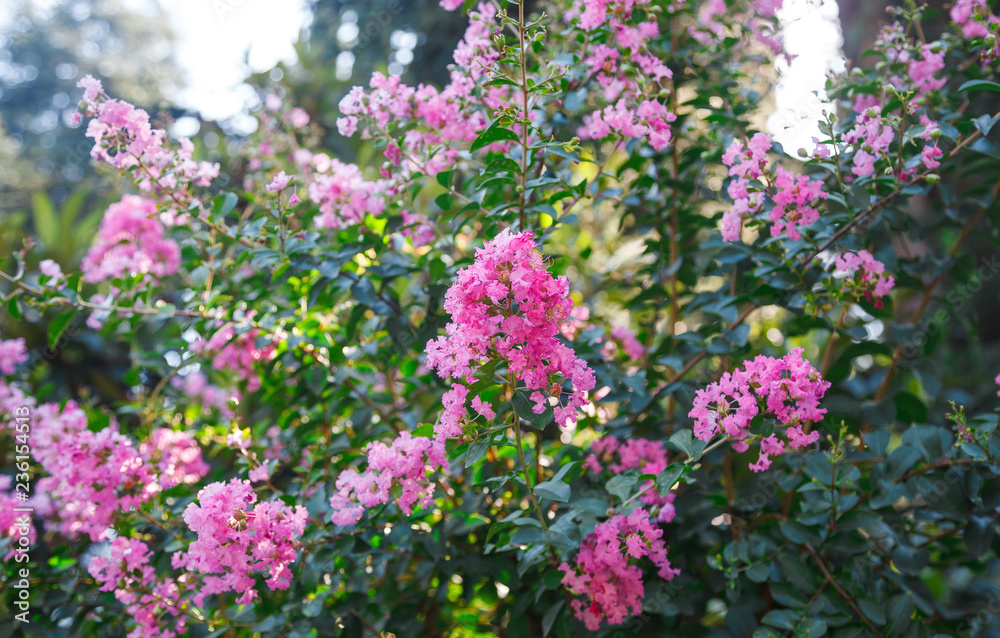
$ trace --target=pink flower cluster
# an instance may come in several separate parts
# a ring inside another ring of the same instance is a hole
[[[401,235],[405,237],[409,237],[412,245],[416,248],[426,245],[434,241],[436,237],[436,233],[434,227],[426,215],[419,212],[411,212],[405,209],[401,211],[402,223]]]
[[[724,373],[720,379],[697,392],[688,416],[695,419],[694,433],[697,438],[707,442],[720,432],[733,443],[733,448],[738,452],[745,452],[749,447],[751,422],[758,416],[776,421],[775,426],[785,428],[761,439],[759,459],[749,467],[756,472],[765,471],[771,465],[770,456],[785,452],[785,443],[777,434],[782,434],[792,448],[800,448],[818,440],[818,432],[806,433],[802,428],[821,419],[826,410],[819,407],[819,403],[830,385],[809,362],[802,358],[803,348],[796,348],[783,357],[777,358],[760,355],[744,364],[745,369]]]
[[[595,475],[599,475],[606,469],[615,475],[631,470],[638,470],[642,473],[657,475],[668,467],[667,453],[660,442],[639,438],[628,438],[622,441],[612,436],[605,436],[591,443],[590,452],[583,465]],[[675,496],[672,492],[662,498],[656,489],[651,487],[652,480],[640,487],[647,490],[639,499],[649,507],[652,514],[656,515],[657,522],[666,523],[672,521],[676,515],[673,503]]]
[[[39,264],[39,271],[41,275],[47,278],[44,284],[47,287],[54,288],[58,290],[64,289],[66,285],[65,280],[65,276],[59,264],[51,259],[44,259]]]
[[[854,153],[852,173],[860,178],[874,174],[874,163],[880,158],[885,156],[894,137],[893,128],[883,121],[881,111],[881,104],[878,99],[872,96],[861,96],[855,101],[856,122],[854,127],[844,135],[844,141],[857,147]]]
[[[844,141],[856,147],[854,152],[852,173],[860,178],[872,175],[875,171],[875,163],[882,159],[890,159],[889,148],[895,137],[894,129],[890,122],[901,117],[898,112],[884,117],[880,100],[873,96],[861,96],[855,100],[854,108],[856,115],[855,126],[844,135]],[[925,113],[919,113],[919,124],[925,128],[916,138],[928,142],[921,150],[921,160],[926,169],[933,170],[940,166],[938,159],[944,154],[933,140],[940,127]],[[896,166],[895,172],[902,179],[913,179],[914,170]]]
[[[182,484],[194,484],[207,474],[210,468],[203,459],[200,446],[189,433],[161,427],[153,430],[146,441],[140,445],[139,452],[160,472],[157,481],[160,488],[167,489]]]
[[[207,377],[202,372],[193,372],[181,377],[176,377],[171,381],[171,385],[182,393],[189,401],[201,403],[203,412],[210,411],[214,409],[218,411],[223,419],[228,419],[233,415],[228,405],[230,398],[239,398],[239,393],[233,389],[227,390],[210,383]]]
[[[358,522],[365,510],[388,502],[392,496],[391,491],[396,484],[401,488],[396,502],[405,515],[411,515],[415,505],[426,506],[432,504],[434,488],[427,477],[428,469],[442,465],[445,460],[445,448],[442,442],[423,437],[415,437],[404,431],[389,445],[377,441],[369,443],[366,448],[368,467],[363,473],[351,468],[341,472],[336,483],[338,491],[329,501],[333,510],[332,522],[338,525],[352,525]]]
[[[993,14],[988,6],[987,0],[957,0],[950,10],[950,16],[954,23],[961,28],[962,35],[966,38],[984,40],[984,47],[980,57],[983,67],[1000,58],[1000,17]],[[991,41],[990,35],[995,36]]]
[[[940,47],[926,43],[918,46],[907,36],[902,24],[894,23],[884,27],[880,32],[875,43],[875,49],[882,51],[889,61],[906,64],[906,74],[919,94],[940,90],[946,83],[946,78],[935,78],[934,74],[944,69],[944,52]],[[893,74],[888,80],[899,89],[906,89],[906,78]]]
[[[950,16],[953,21],[962,28],[963,36],[968,38],[979,37],[985,37],[989,35],[988,25],[995,26],[1000,23],[1000,19],[990,13],[986,0],[957,0],[950,10]]]
[[[86,255],[81,266],[85,281],[94,283],[135,274],[148,275],[155,279],[170,276],[178,270],[180,263],[180,248],[176,242],[166,237],[164,226],[158,218],[158,212],[155,204],[152,200],[132,195],[125,195],[120,202],[111,205],[104,214],[96,240]]]
[[[816,201],[827,197],[821,181],[811,180],[805,175],[797,175],[780,166],[776,167],[773,179],[767,175],[767,153],[772,147],[770,136],[757,132],[745,146],[740,140],[734,140],[723,155],[722,161],[729,169],[729,175],[733,178],[727,189],[734,205],[724,213],[722,221],[722,236],[725,241],[736,241],[740,238],[744,217],[760,211],[764,204],[765,192],[762,188],[762,181],[773,202],[769,217],[772,223],[770,234],[775,237],[784,234],[794,241],[801,238],[800,227],[810,225],[819,219],[819,214],[814,205]]]
[[[776,169],[773,186],[775,190],[772,196],[774,205],[769,216],[772,222],[771,235],[777,237],[784,231],[790,239],[797,240],[802,237],[797,227],[809,225],[819,220],[819,212],[811,205],[818,200],[827,198],[827,193],[823,191],[823,182],[816,180],[811,180],[805,175],[796,175],[779,166]]]
[[[255,363],[269,361],[274,355],[275,349],[272,343],[259,348],[255,342],[262,332],[257,327],[238,334],[234,325],[227,325],[217,331],[207,340],[198,340],[192,344],[191,349],[196,353],[211,357],[213,368],[217,370],[227,370],[235,374],[237,378],[246,382],[247,392],[253,392],[261,387],[261,379],[255,370]]]
[[[478,368],[492,358],[505,362],[508,371],[530,394],[534,413],[541,414],[553,403],[556,423],[566,425],[576,421],[576,411],[588,403],[587,393],[595,387],[595,376],[584,361],[558,339],[560,324],[568,318],[573,303],[569,296],[569,281],[564,277],[554,278],[549,272],[530,232],[515,234],[507,228],[476,252],[474,264],[458,272],[458,279],[446,293],[444,307],[451,317],[445,335],[427,344],[426,364],[443,378],[451,377],[458,380],[446,396],[446,407],[435,429],[438,440],[461,436],[466,389],[462,382],[471,383]],[[567,380],[574,388],[568,392],[561,387]],[[565,404],[559,399],[566,395]]]
[[[577,7],[564,14],[564,20],[571,21],[579,17],[578,27],[586,32],[594,32],[602,27],[607,26],[607,37],[592,46],[590,56],[583,60],[603,88],[605,99],[613,100],[623,95],[633,97],[639,93],[639,86],[648,80],[658,83],[663,79],[672,77],[672,72],[660,59],[650,54],[648,43],[659,34],[659,26],[655,20],[640,20],[635,10],[640,5],[649,4],[649,0],[587,0],[581,13]],[[624,65],[630,62],[645,77],[634,77],[625,72]]]
[[[632,330],[625,326],[617,325],[611,328],[609,335],[611,339],[619,343],[624,351],[627,357],[632,360],[641,360],[645,354],[645,346],[641,343]]]
[[[5,379],[0,379],[0,417],[12,417],[17,415],[19,409],[25,409],[32,410],[36,403],[34,397],[27,395],[19,386],[12,383],[7,383]],[[0,430],[5,428],[14,429],[16,424],[14,420],[5,418],[0,426]]]
[[[504,359],[510,372],[532,392],[537,414],[548,408],[550,396],[562,394],[561,381],[572,381],[574,389],[565,404],[556,407],[555,420],[563,424],[575,419],[575,411],[586,403],[586,394],[594,385],[594,375],[557,337],[559,325],[572,307],[566,278],[554,279],[547,271],[530,233],[515,235],[507,229],[477,252],[474,264],[464,269],[446,295],[445,307],[452,316],[446,336],[427,344],[427,365],[443,376],[459,379],[443,397],[443,409],[431,440],[403,432],[390,444],[372,442],[366,447],[368,467],[363,473],[351,468],[341,473],[336,484],[338,491],[330,500],[335,525],[357,524],[366,509],[389,502],[397,485],[401,488],[394,500],[405,514],[411,514],[415,505],[430,505],[434,489],[426,474],[446,461],[445,441],[462,436],[467,413],[468,386],[479,366],[492,358]],[[471,403],[476,413],[492,420],[496,415],[492,405],[476,396]]]
[[[881,298],[888,294],[894,286],[894,277],[884,275],[885,267],[883,263],[876,259],[867,250],[862,250],[856,253],[847,252],[838,256],[834,262],[836,269],[846,275],[845,285],[849,291],[858,297],[862,296],[870,302],[875,297],[875,308],[881,308],[883,304]]]
[[[59,528],[62,533],[72,537],[81,533],[88,534],[92,540],[101,540],[119,512],[138,506],[158,490],[155,474],[151,466],[129,439],[120,433],[115,422],[96,432],[89,429],[87,414],[72,400],[62,408],[52,403],[39,406],[33,413],[32,433],[34,457],[48,475],[38,481],[38,491],[47,495],[51,500],[60,521]]]
[[[126,614],[134,620],[137,628],[129,634],[130,638],[174,638],[185,633],[186,619],[180,599],[181,589],[172,578],[157,580],[153,567],[149,563],[151,553],[147,545],[140,540],[122,537],[117,537],[111,542],[109,556],[97,555],[89,563],[87,570],[101,586],[100,591],[114,592],[116,598],[126,606]],[[169,615],[171,630],[163,629],[161,625]]]
[[[187,138],[180,140],[181,150],[173,151],[166,147],[167,132],[152,127],[148,113],[126,102],[107,98],[100,82],[89,75],[78,82],[78,87],[85,89],[81,106],[87,115],[93,117],[88,126],[86,135],[95,141],[91,156],[122,170],[138,167],[134,174],[140,189],[154,194],[173,207],[173,214],[186,210],[189,204],[196,201],[191,191],[191,185],[206,187],[220,173],[218,163],[197,162],[192,159],[194,145]]]
[[[609,11],[613,16],[613,20],[630,18],[634,7],[639,4],[648,4],[650,0],[586,0],[582,3],[585,7],[580,17],[579,24],[580,28],[586,31],[591,31],[601,26],[609,23]]]
[[[750,189],[751,182],[761,179],[764,175],[767,164],[766,156],[772,145],[770,137],[762,133],[757,133],[751,138],[746,146],[738,140],[734,140],[727,149],[722,158],[723,164],[729,167],[729,175],[734,178],[728,186],[728,192],[733,201],[733,206],[724,213],[722,221],[722,236],[725,241],[736,241],[740,238],[744,216],[755,214],[763,204],[763,194]]]
[[[603,139],[613,133],[624,137],[646,140],[654,150],[659,151],[667,147],[671,139],[670,123],[677,119],[661,102],[644,94],[644,88],[649,84],[658,88],[661,82],[672,77],[672,73],[661,59],[650,53],[648,43],[659,35],[659,26],[655,20],[641,20],[635,10],[638,5],[648,4],[648,0],[590,0],[584,4],[582,14],[576,7],[563,17],[570,22],[577,18],[579,28],[595,39],[584,62],[601,87],[604,99],[616,102],[585,116],[577,134],[583,139]]]
[[[923,44],[919,50],[919,58],[915,55],[909,59],[908,75],[916,87],[919,93],[924,93],[941,89],[947,82],[946,78],[935,78],[934,74],[940,72],[945,68],[944,53],[939,51],[935,51],[930,44]]]
[[[4,375],[12,375],[18,366],[28,360],[28,355],[24,338],[15,338],[17,339],[0,340],[0,372]]]
[[[689,34],[702,45],[711,46],[715,45],[731,34],[735,34],[734,26],[742,26],[748,28],[752,39],[768,47],[775,56],[783,52],[782,38],[776,31],[775,14],[783,6],[783,0],[757,0],[751,3],[750,13],[734,16],[731,7],[723,0],[705,0],[698,9],[697,24],[689,27]],[[679,0],[676,4],[684,4],[684,0]]]
[[[85,533],[93,540],[100,540],[114,524],[117,515],[137,507],[162,490],[181,483],[194,483],[209,471],[197,444],[189,435],[161,428],[154,431],[148,440],[137,448],[132,440],[119,432],[118,424],[113,420],[99,431],[89,429],[87,413],[71,400],[63,406],[49,402],[31,410],[30,424],[33,456],[47,475],[38,480],[36,493],[46,495],[36,499],[35,512],[52,516],[59,532],[72,538]],[[0,396],[6,391],[20,393],[16,388],[0,383]],[[33,401],[21,394],[17,405],[33,405]],[[2,402],[0,409],[11,410],[16,406]]]
[[[611,625],[621,625],[626,619],[640,612],[644,591],[642,571],[637,562],[646,557],[657,567],[658,577],[669,581],[681,572],[673,568],[667,557],[667,548],[662,538],[663,531],[650,522],[649,514],[641,507],[628,515],[618,514],[600,524],[583,541],[573,565],[563,562],[559,568],[564,574],[562,582],[569,590],[583,597],[574,600],[572,606],[575,614],[591,632],[598,630],[603,621]]]
[[[323,155],[313,164],[316,171],[308,186],[309,199],[319,206],[320,215],[315,218],[314,222],[317,227],[337,229],[361,223],[367,215],[379,216],[385,208],[387,199],[394,191],[386,180],[367,181],[358,167],[353,164],[346,164]]]
[[[303,533],[308,515],[302,506],[290,507],[275,501],[258,503],[249,481],[242,481],[234,478],[227,483],[212,483],[199,491],[196,502],[189,504],[183,514],[184,522],[199,536],[186,550],[172,555],[172,564],[175,569],[184,568],[192,572],[204,574],[202,584],[194,600],[199,605],[203,596],[231,591],[242,593],[237,599],[238,604],[248,604],[258,596],[255,587],[254,572],[266,572],[267,584],[272,590],[288,588],[292,575],[289,566],[298,558],[297,539]]]
[[[497,12],[492,4],[482,3],[470,15],[470,25],[455,51],[450,81],[443,89],[421,84],[415,88],[403,84],[398,76],[387,76],[377,72],[371,78],[368,92],[358,85],[338,105],[344,116],[338,120],[338,130],[345,136],[352,136],[364,120],[363,136],[387,140],[385,155],[389,165],[401,168],[403,179],[415,170],[428,175],[434,175],[451,167],[459,159],[456,144],[470,143],[490,123],[486,113],[500,107],[511,94],[508,86],[479,87],[501,54],[492,42],[493,20]],[[393,129],[405,129],[402,139],[395,139]]]
[[[645,354],[645,347],[630,328],[620,324],[614,326],[607,332],[607,336],[601,336],[596,343],[604,343],[601,353],[607,361],[614,360],[622,350],[629,360],[641,360]],[[573,342],[581,331],[594,329],[600,327],[590,321],[590,309],[585,306],[574,306],[569,315],[560,325],[560,335]]]
[[[676,121],[676,115],[667,111],[663,104],[655,100],[643,100],[634,110],[629,107],[630,99],[622,98],[616,104],[607,106],[603,111],[597,111],[584,117],[584,125],[578,132],[581,137],[589,139],[602,139],[613,133],[629,138],[646,139],[654,150],[659,151],[667,147],[671,138],[670,122]]]

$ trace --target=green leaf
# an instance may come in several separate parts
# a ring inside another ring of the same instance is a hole
[[[512,403],[515,413],[522,419],[526,420],[534,427],[538,429],[544,429],[549,422],[553,419],[553,411],[550,406],[541,414],[536,414],[533,410],[535,404],[522,393],[519,391],[514,394]]]
[[[34,227],[38,237],[45,246],[50,249],[54,248],[58,242],[59,226],[57,220],[57,214],[55,206],[48,194],[43,191],[37,191],[32,194],[32,207]]]
[[[439,184],[447,189],[450,188],[451,183],[454,170],[440,171],[436,176],[436,180]]]
[[[898,479],[904,475],[911,467],[921,459],[921,455],[919,451],[912,447],[903,445],[897,448],[890,453],[888,459],[889,465],[891,469],[891,475],[894,479]]]
[[[866,510],[859,509],[850,511],[839,517],[837,521],[837,528],[843,530],[849,530],[867,527],[878,523],[882,519],[879,515],[873,512]]]
[[[555,474],[552,480],[558,481],[563,479],[570,469],[577,464],[577,461],[572,461],[560,467],[559,471]]]
[[[634,475],[630,474],[628,475],[619,475],[615,476],[608,481],[605,486],[607,491],[611,494],[619,498],[621,502],[627,501],[638,481],[638,477]]]
[[[896,407],[897,419],[905,423],[926,423],[928,416],[928,410],[924,403],[916,396],[906,391],[899,391],[893,398],[893,402]]]
[[[68,326],[77,313],[76,309],[58,315],[49,325],[48,334],[49,347],[54,349]]]
[[[793,638],[819,638],[827,633],[827,626],[825,622],[817,618],[807,618],[798,623],[793,631]]]
[[[661,497],[666,497],[670,490],[680,479],[686,470],[687,466],[681,463],[676,463],[669,466],[661,472],[659,474],[656,479],[656,487]]]
[[[447,211],[451,209],[452,205],[453,197],[451,193],[442,193],[435,198],[435,202],[443,211]]]
[[[569,485],[556,479],[552,479],[541,483],[535,486],[534,491],[538,496],[559,502],[567,502],[571,494],[571,489]]]
[[[227,192],[216,197],[213,202],[212,211],[214,215],[225,216],[233,210],[238,202],[238,197],[235,193]]]
[[[512,131],[506,128],[499,126],[498,122],[494,122],[491,126],[477,136],[470,147],[470,151],[475,151],[496,142],[505,141],[519,141],[518,136]]]
[[[1000,93],[1000,83],[998,83],[986,80],[972,80],[964,83],[957,89],[956,93],[960,93],[966,91],[978,91],[987,90]]]
[[[465,458],[465,467],[468,468],[483,458],[490,446],[490,435],[474,440],[469,446]]]
[[[993,127],[1000,119],[1000,115],[992,116],[985,114],[974,120],[974,126],[981,131],[983,135],[989,135],[989,134]]]
[[[786,610],[771,610],[766,614],[762,620],[763,624],[785,630],[791,630],[795,627],[798,617],[792,611]]]
[[[873,600],[869,598],[858,598],[857,604],[866,617],[872,621],[877,625],[882,625],[886,622],[885,612],[883,606],[877,603]]]
[[[706,442],[699,439],[695,439],[691,430],[680,430],[671,436],[669,442],[686,454],[693,461],[699,460],[706,446]]]
[[[977,558],[984,554],[989,547],[995,532],[994,527],[994,522],[991,518],[983,516],[973,516],[969,520],[965,528],[963,536],[968,553],[972,556]]]
[[[22,315],[19,304],[19,300],[18,297],[13,297],[9,299],[7,305],[9,314],[15,319],[21,319]]]
[[[863,435],[864,441],[866,445],[874,455],[880,456],[884,455],[890,440],[890,436],[888,432],[879,430],[867,433]]]

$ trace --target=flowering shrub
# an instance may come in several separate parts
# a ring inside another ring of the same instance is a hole
[[[0,452],[0,554],[9,570],[0,604],[24,635],[107,635],[123,626],[130,636],[584,635],[851,636],[990,635],[1000,629],[994,613],[998,466],[995,372],[967,345],[988,327],[966,305],[983,284],[977,256],[994,248],[1000,168],[995,107],[999,20],[984,0],[958,1],[938,39],[927,39],[920,7],[893,8],[866,67],[829,79],[830,109],[812,146],[792,155],[754,126],[771,58],[781,51],[775,1],[547,0],[530,14],[522,4],[441,0],[442,10],[468,10],[469,22],[444,87],[412,86],[380,73],[347,94],[335,115],[339,135],[359,137],[381,157],[370,166],[332,157],[315,142],[316,114],[284,101],[282,86],[266,87],[255,136],[225,176],[196,140],[174,140],[145,112],[108,94],[94,77],[81,80],[81,113],[96,161],[128,179],[80,266],[38,259],[28,244],[0,270],[5,301],[0,337]],[[109,400],[97,390],[58,382],[67,342],[97,336],[130,350],[124,400]],[[30,322],[46,326],[48,344],[30,342],[19,330]]]

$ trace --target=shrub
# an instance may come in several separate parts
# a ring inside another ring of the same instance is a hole
[[[813,148],[791,155],[751,125],[769,80],[761,71],[779,48],[774,2],[653,3],[648,0],[549,1],[527,16],[524,6],[441,0],[445,10],[469,9],[469,28],[456,50],[448,86],[411,86],[379,73],[340,102],[339,133],[361,136],[385,156],[381,167],[356,166],[325,155],[313,142],[312,115],[272,93],[264,98],[238,189],[219,190],[220,166],[200,160],[198,143],[171,139],[142,110],[106,94],[99,80],[84,78],[81,108],[96,161],[110,165],[134,185],[107,212],[80,270],[48,262],[32,272],[28,245],[5,272],[8,320],[47,322],[48,351],[11,337],[0,343],[0,402],[14,474],[3,479],[2,547],[10,571],[2,604],[15,620],[5,631],[33,635],[194,635],[570,635],[861,636],[985,635],[993,629],[998,584],[993,534],[1000,494],[996,401],[988,353],[967,350],[982,325],[966,306],[988,276],[978,257],[994,247],[1000,156],[994,139],[998,20],[982,0],[959,0],[938,40],[926,40],[920,7],[895,8],[872,53],[873,65],[830,79],[831,108]],[[112,405],[46,385],[46,366],[70,336],[88,330],[130,346],[129,400]]]

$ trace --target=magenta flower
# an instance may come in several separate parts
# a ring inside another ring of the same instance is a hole
[[[516,382],[523,387],[543,411],[548,404],[554,403],[556,423],[564,426],[576,421],[576,411],[588,403],[587,394],[595,386],[595,378],[589,367],[558,339],[560,324],[568,318],[573,305],[569,295],[569,283],[565,277],[554,278],[547,270],[530,232],[514,234],[508,228],[477,251],[474,264],[458,272],[458,278],[446,294],[444,307],[453,319],[446,328],[447,335],[428,343],[426,364],[442,377],[456,379],[452,392],[473,381],[479,367],[494,358],[503,361]],[[446,407],[437,427],[439,439],[458,435],[461,431],[460,421],[465,417],[465,406],[450,405],[446,396]],[[562,389],[565,382],[571,383],[573,390]]]
[[[233,478],[227,483],[212,483],[198,492],[197,501],[188,505],[183,516],[185,522],[198,537],[185,552],[175,553],[172,558],[172,566],[203,575],[203,585],[195,597],[196,604],[206,595],[234,591],[242,593],[236,600],[241,604],[249,604],[257,595],[253,576],[255,572],[264,572],[267,576],[266,582],[272,590],[288,588],[292,575],[289,566],[298,558],[297,539],[303,532],[308,514],[302,506],[290,507],[276,501],[257,503],[249,482]]]
[[[749,467],[757,473],[770,466],[769,456],[785,452],[784,443],[776,436],[782,433],[792,448],[800,448],[818,440],[818,432],[805,433],[804,428],[821,419],[826,411],[818,405],[830,385],[809,362],[802,359],[803,348],[796,348],[783,357],[778,359],[762,355],[745,363],[745,369],[724,373],[720,379],[697,392],[689,416],[695,420],[694,436],[707,442],[719,433],[732,442],[734,450],[743,452],[749,449],[750,430],[753,419],[759,415],[776,421],[774,434],[761,440],[759,459]]]
[[[81,266],[85,281],[94,283],[135,274],[148,274],[155,280],[170,276],[178,270],[180,263],[180,249],[178,244],[165,236],[165,229],[158,217],[156,205],[152,200],[126,194],[119,203],[113,204],[106,210],[95,242],[86,255]]]
[[[660,442],[641,438],[628,438],[622,441],[612,436],[605,436],[591,443],[590,453],[585,460],[584,466],[594,474],[600,474],[606,469],[613,474],[619,474],[631,470],[639,470],[644,474],[658,474],[668,467],[667,453]],[[639,487],[647,490],[639,499],[650,508],[651,513],[656,515],[657,522],[665,523],[673,520],[676,513],[673,503],[676,495],[672,492],[662,498],[656,489],[652,488],[652,480]]]
[[[673,568],[667,557],[667,548],[662,538],[663,531],[651,523],[647,512],[640,507],[628,515],[618,514],[598,525],[583,541],[573,564],[564,561],[559,568],[564,574],[562,582],[570,591],[582,597],[573,600],[572,607],[576,616],[592,631],[599,629],[602,622],[612,625],[622,624],[626,619],[639,613],[644,593],[642,570],[638,564],[641,558],[648,558],[656,568],[660,578],[670,580],[681,572]]]

